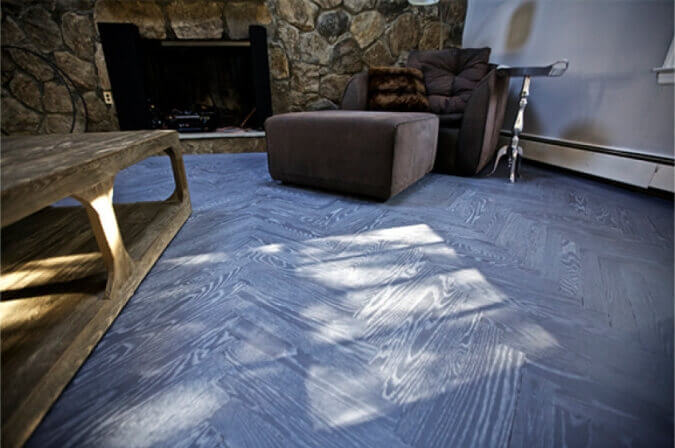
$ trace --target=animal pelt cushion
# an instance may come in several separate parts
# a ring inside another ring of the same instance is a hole
[[[419,69],[404,67],[370,67],[368,74],[368,110],[380,111],[423,112],[429,111],[429,100],[427,99],[423,73]]]

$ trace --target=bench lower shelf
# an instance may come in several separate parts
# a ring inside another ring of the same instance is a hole
[[[113,205],[124,243],[134,263],[133,271],[124,282],[124,293],[105,300],[106,268],[94,237],[86,211],[83,207],[49,207],[2,229],[2,264],[0,314],[2,369],[2,446],[20,446],[25,442],[117,316],[148,272],[191,213],[191,206],[188,200]]]

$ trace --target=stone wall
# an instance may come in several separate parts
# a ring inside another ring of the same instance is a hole
[[[110,88],[101,48],[94,25],[93,16],[94,0],[44,0],[38,1],[2,0],[1,42],[3,46],[10,45],[28,49],[42,56],[46,61],[30,53],[14,49],[2,50],[2,104],[1,125],[3,134],[63,133],[69,131],[72,123],[72,104],[66,86],[50,63],[62,69],[72,80],[75,92],[77,117],[75,131],[84,131],[84,102],[88,111],[88,131],[114,130],[118,127],[114,107],[104,104],[102,91]]]
[[[276,28],[270,43],[270,62],[274,112],[335,108],[338,104],[345,86],[351,75],[370,66],[404,64],[411,49],[436,49],[439,44],[439,32],[443,32],[446,46],[460,46],[466,7],[466,0],[451,0],[443,6],[450,9],[451,19],[442,29],[439,25],[437,7],[411,7],[406,0],[317,0],[313,3],[307,0],[269,0],[269,7],[276,18]]]
[[[40,54],[69,75],[87,106],[90,130],[114,130],[118,127],[114,107],[104,104],[102,92],[111,88],[96,27],[97,21],[136,23],[143,37],[155,39],[246,39],[249,24],[262,24],[268,29],[268,47],[274,112],[336,108],[350,75],[373,65],[404,64],[410,49],[433,49],[438,47],[439,33],[443,33],[446,47],[460,45],[467,0],[447,0],[443,3],[445,24],[440,27],[437,7],[411,7],[406,0],[97,0],[2,0],[2,44],[24,47]],[[71,121],[71,102],[65,87],[49,64],[34,56],[18,50],[5,50],[2,59],[2,134],[68,132]],[[76,132],[83,130],[83,108],[78,97]]]

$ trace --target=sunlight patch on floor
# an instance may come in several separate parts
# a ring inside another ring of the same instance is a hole
[[[214,263],[222,263],[231,260],[231,256],[230,256],[224,252],[209,252],[211,253],[206,253],[194,255],[189,255],[178,257],[173,257],[165,260],[161,260],[161,263],[165,263],[170,265],[181,266],[183,265],[188,266],[204,265]]]
[[[308,370],[308,377],[305,381],[308,398],[312,413],[313,425],[317,429],[333,430],[337,428],[355,425],[382,417],[381,402],[369,403],[369,398],[378,397],[377,392],[370,397],[361,395],[358,399],[353,397],[347,398],[341,396],[344,392],[357,389],[364,390],[364,381],[371,384],[373,393],[377,391],[378,380],[366,370],[361,375],[355,376],[329,366],[313,365]],[[314,382],[329,385],[329,387],[315,387]]]
[[[182,431],[194,427],[211,416],[215,412],[224,405],[227,400],[223,393],[213,393],[219,390],[208,382],[195,381],[179,383],[151,397],[139,405],[119,414],[114,415],[113,419],[126,422],[120,425],[113,422],[105,422],[114,428],[113,434],[106,440],[106,446],[123,448],[130,447],[138,447],[161,446],[163,441],[170,440]]]

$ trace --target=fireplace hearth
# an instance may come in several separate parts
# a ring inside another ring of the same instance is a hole
[[[131,24],[99,23],[99,29],[121,130],[154,129],[175,129],[182,133],[199,132],[231,133],[244,130],[260,130],[265,119],[272,114],[267,57],[266,29],[261,26],[250,26],[248,40],[158,40],[141,38],[137,27]]]

